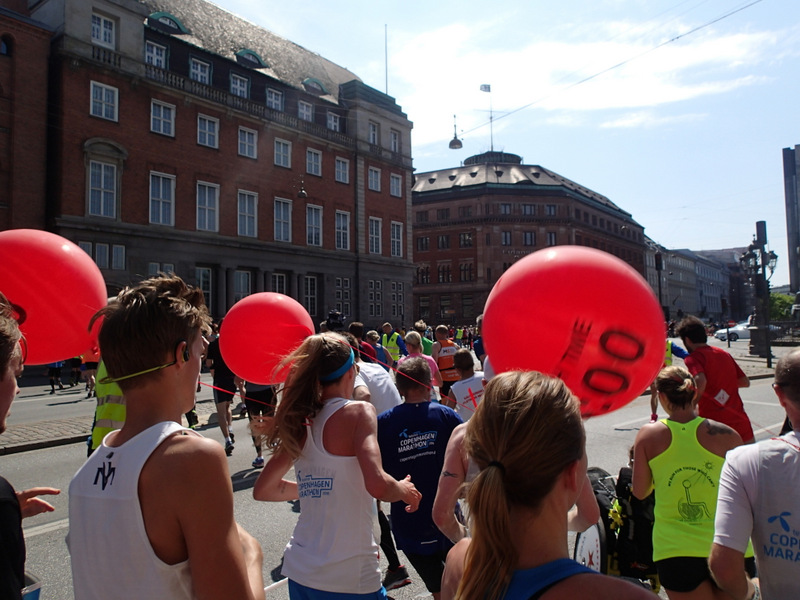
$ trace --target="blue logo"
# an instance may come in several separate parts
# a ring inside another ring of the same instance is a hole
[[[791,516],[791,512],[783,511],[778,515],[772,516],[768,518],[768,523],[774,523],[776,520],[779,521],[781,527],[786,533],[790,532],[790,527],[788,523],[784,518]]]
[[[298,478],[298,493],[300,498],[310,497],[311,498],[319,498],[325,495],[329,495],[333,487],[333,478],[325,477],[316,478],[309,474]]]

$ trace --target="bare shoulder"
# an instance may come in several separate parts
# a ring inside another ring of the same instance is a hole
[[[741,435],[728,425],[708,419],[706,419],[701,425],[698,430],[698,441],[711,452],[724,457],[727,451],[743,443]]]
[[[196,485],[200,482],[212,482],[216,480],[228,478],[227,462],[224,451],[221,445],[212,440],[196,434],[187,432],[170,436],[155,450],[146,464],[142,474],[148,471],[154,476],[168,482],[172,485],[179,485],[183,482]]]
[[[670,445],[672,436],[668,426],[659,421],[654,423],[650,423],[643,425],[637,434],[634,445],[636,453],[640,454],[643,452],[648,460],[651,459],[665,451]]]
[[[575,598],[592,598],[596,600],[653,600],[654,596],[652,592],[622,579],[599,574],[582,574],[568,578],[555,586],[541,596],[542,600],[571,600]]]

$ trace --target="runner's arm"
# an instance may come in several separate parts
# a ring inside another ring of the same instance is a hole
[[[436,525],[445,536],[455,543],[467,536],[467,529],[463,524],[459,523],[455,515],[455,506],[462,493],[466,475],[463,447],[464,434],[466,430],[466,425],[459,425],[453,431],[447,445],[442,469],[432,510],[432,517]]]
[[[269,460],[254,485],[253,496],[255,500],[264,501],[278,501],[295,500],[299,499],[297,483],[283,479],[292,466],[293,462],[290,456],[279,450]]]
[[[632,492],[635,497],[641,500],[649,496],[654,487],[652,472],[649,465],[649,457],[646,449],[647,441],[651,434],[652,425],[645,425],[637,434],[634,444],[632,483]]]
[[[575,505],[568,513],[568,531],[583,532],[593,525],[597,523],[600,518],[600,509],[597,501],[595,497],[591,482],[587,474],[582,488]]]

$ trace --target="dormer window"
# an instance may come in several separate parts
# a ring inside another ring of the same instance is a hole
[[[189,34],[188,30],[177,17],[167,12],[156,12],[151,14],[150,14],[147,21],[150,26],[170,34]]]
[[[236,59],[239,64],[251,68],[268,68],[268,66],[258,54],[252,50],[247,49],[243,49],[236,52]]]
[[[308,92],[319,95],[325,94],[329,93],[321,81],[315,78],[310,77],[303,80],[303,85]]]

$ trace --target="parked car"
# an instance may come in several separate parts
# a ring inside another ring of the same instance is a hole
[[[714,335],[716,338],[722,341],[726,341],[729,337],[733,343],[739,339],[750,339],[750,333],[748,321],[742,321],[729,328],[722,328],[716,331]]]
[[[722,341],[726,341],[729,334],[730,341],[734,342],[740,339],[750,339],[751,327],[748,320],[737,323],[736,325],[729,328],[723,328],[718,330],[713,334],[716,338]],[[771,324],[769,326],[771,339],[776,339],[782,334],[782,327]]]

